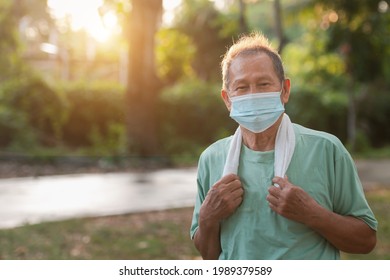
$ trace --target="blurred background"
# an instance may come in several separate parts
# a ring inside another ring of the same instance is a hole
[[[213,141],[232,133],[236,125],[230,118],[220,98],[221,79],[219,63],[227,47],[243,33],[259,30],[269,37],[282,56],[288,75],[292,80],[292,98],[286,109],[294,122],[335,134],[354,152],[360,153],[379,148],[386,150],[390,142],[390,18],[389,3],[384,0],[361,0],[359,4],[346,0],[143,0],[92,0],[78,1],[44,0],[0,0],[0,150],[4,157],[30,156],[35,159],[59,156],[84,156],[115,159],[148,158],[166,164],[193,164],[203,149]]]
[[[292,82],[292,90],[287,112],[294,123],[329,132],[339,137],[356,159],[372,159],[376,164],[374,169],[382,174],[389,172],[380,160],[390,158],[390,1],[384,0],[266,0],[0,0],[0,174],[2,178],[35,175],[82,172],[95,168],[99,171],[116,170],[123,168],[142,168],[195,166],[201,152],[215,140],[232,134],[237,125],[230,117],[220,97],[221,81],[220,62],[228,47],[243,34],[258,31],[264,33],[281,54],[288,76]],[[26,230],[1,258],[129,258],[128,252],[104,255],[89,253],[72,255],[72,249],[87,246],[96,230],[89,228],[90,233],[73,235],[75,225],[70,223],[68,236],[52,248],[71,246],[66,256],[41,246],[38,251],[23,245],[32,233]],[[148,217],[154,221],[133,239],[136,245],[127,245],[138,250],[133,258],[192,258],[197,252],[164,251],[154,255],[153,250],[142,255],[149,243],[145,239],[157,228],[156,240],[167,241],[166,229],[154,224],[164,219],[159,214]],[[388,222],[390,192],[387,178],[371,198],[382,220]],[[118,225],[124,222],[104,221],[106,227],[96,239],[116,241],[119,233],[125,239],[130,230],[134,230],[143,218],[126,222],[131,227],[114,233],[109,223]],[[187,209],[180,220],[174,212],[172,221],[176,221],[184,235],[180,237],[170,236],[174,245],[179,239],[189,243],[187,232],[192,209]],[[372,258],[390,258],[389,224],[385,224],[382,234],[384,243]],[[14,240],[15,232],[0,231],[0,248]],[[54,236],[66,226],[61,225],[53,229]],[[46,226],[34,229],[38,233],[50,229]],[[111,246],[100,250],[106,253],[115,249]]]

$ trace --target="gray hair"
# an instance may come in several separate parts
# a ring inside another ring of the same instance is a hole
[[[222,77],[222,89],[228,91],[230,82],[229,73],[230,66],[234,59],[241,55],[253,55],[261,53],[265,53],[271,58],[276,74],[282,83],[285,78],[285,74],[283,64],[280,56],[276,50],[272,47],[267,38],[263,35],[259,33],[252,33],[252,34],[243,36],[236,42],[231,46],[225,54],[221,63]]]

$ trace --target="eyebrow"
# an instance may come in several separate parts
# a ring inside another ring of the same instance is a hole
[[[234,87],[234,86],[243,82],[247,82],[247,79],[245,78],[241,78],[234,80],[231,82],[231,86]],[[261,80],[272,80],[272,76],[267,74],[263,75],[256,77],[256,81]]]

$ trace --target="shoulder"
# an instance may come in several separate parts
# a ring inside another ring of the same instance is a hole
[[[231,136],[217,141],[204,150],[199,159],[198,166],[197,176],[198,186],[203,189],[203,192],[206,193],[211,186],[222,177],[222,174],[227,155],[232,137]]]
[[[342,142],[335,135],[322,131],[312,129],[304,127],[304,126],[296,124],[294,124],[294,131],[298,140],[311,141],[318,141],[328,143],[332,145],[341,146],[339,145],[343,146]]]
[[[349,153],[339,138],[332,134],[322,131],[311,129],[294,123],[294,130],[296,137],[296,142],[299,146],[307,148],[309,150],[320,152],[324,152],[334,156],[336,159],[342,156],[349,156]]]
[[[232,139],[232,135],[228,137],[224,138],[217,141],[212,144],[205,149],[202,153],[200,157],[200,162],[217,160],[219,161],[225,159]]]

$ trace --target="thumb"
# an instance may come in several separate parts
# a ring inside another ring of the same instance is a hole
[[[272,181],[274,186],[279,188],[283,189],[285,185],[284,179],[280,177],[274,177]]]

